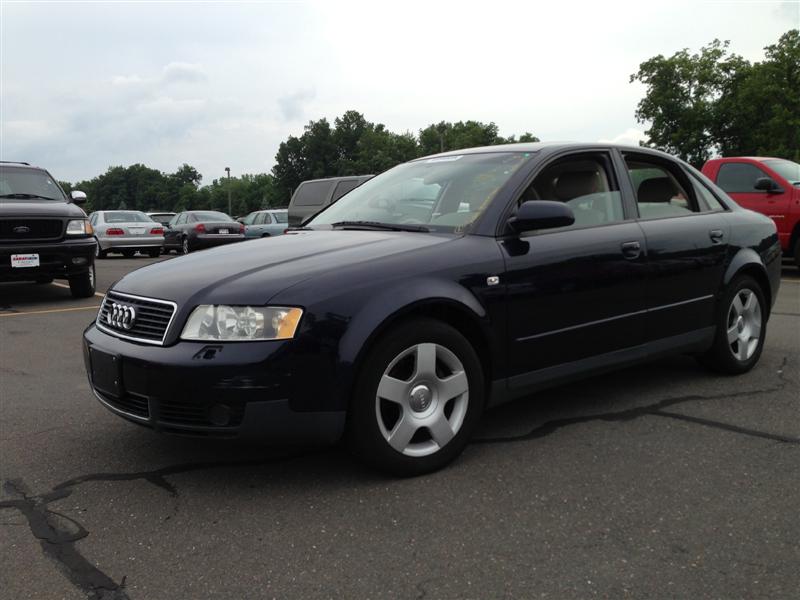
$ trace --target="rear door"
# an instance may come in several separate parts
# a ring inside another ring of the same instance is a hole
[[[186,222],[186,213],[178,213],[171,219],[170,223],[166,226],[164,234],[165,240],[164,245],[171,247],[179,246],[182,232],[179,228],[181,224]]]
[[[564,202],[573,209],[577,221],[569,227],[528,232],[518,236],[509,236],[500,242],[506,264],[505,282],[507,291],[509,322],[507,347],[511,377],[509,384],[512,393],[519,393],[554,375],[554,370],[570,368],[566,363],[592,359],[613,361],[614,352],[642,344],[644,327],[646,252],[644,236],[631,206],[625,206],[610,151],[562,155],[540,170],[518,201],[554,200]]]
[[[713,194],[677,162],[661,156],[625,151],[623,156],[629,177],[628,183],[636,201],[640,225],[646,238],[648,269],[646,292],[646,341],[652,342],[674,338],[671,343],[681,345],[703,335],[703,330],[713,325],[716,296],[721,288],[729,245],[730,234],[724,207],[718,202],[712,202]],[[710,195],[710,199],[703,199],[703,190]]]

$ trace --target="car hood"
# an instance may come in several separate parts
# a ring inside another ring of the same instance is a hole
[[[27,200],[0,199],[0,217],[74,217],[78,218],[85,217],[84,211],[76,205],[68,202],[37,200],[33,199]]]
[[[453,240],[456,236],[408,232],[352,231],[305,231],[269,238],[232,244],[147,266],[128,274],[114,285],[113,289],[120,292],[174,301],[186,309],[203,303],[232,304],[265,304],[276,294],[301,281],[359,263],[373,263],[389,256],[425,248]]]

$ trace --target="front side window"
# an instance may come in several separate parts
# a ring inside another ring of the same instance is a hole
[[[53,200],[64,202],[66,198],[57,184],[44,170],[2,165],[0,169],[0,201],[18,199]]]
[[[622,197],[613,175],[608,156],[604,154],[591,154],[563,158],[548,166],[538,175],[520,198],[520,202],[542,200],[565,202],[571,208],[575,217],[575,222],[571,227],[584,227],[624,221]]]
[[[641,218],[646,219],[679,216],[699,212],[692,196],[672,170],[667,168],[660,163],[642,158],[626,156],[625,160],[636,195],[638,210]]]
[[[757,166],[747,163],[731,163],[722,163],[717,178],[717,185],[727,193],[760,193],[755,187],[757,179],[769,176]]]
[[[400,165],[358,186],[315,217],[307,224],[312,227],[347,222],[370,222],[388,225],[424,227],[427,231],[446,232],[460,232],[466,230],[492,201],[497,193],[533,154],[529,152],[487,152],[487,153],[444,156],[418,160]]]

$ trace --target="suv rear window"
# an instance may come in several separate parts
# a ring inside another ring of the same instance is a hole
[[[331,181],[321,181],[319,182],[309,182],[301,184],[296,193],[293,204],[300,206],[320,206],[324,204],[331,186]]]

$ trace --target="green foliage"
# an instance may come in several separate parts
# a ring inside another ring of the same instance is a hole
[[[794,29],[782,35],[777,44],[765,47],[765,60],[754,64],[728,51],[728,43],[715,40],[695,55],[684,49],[667,58],[659,55],[640,64],[638,72],[631,76],[631,81],[639,81],[646,85],[648,91],[637,107],[636,116],[639,122],[650,124],[647,144],[677,155],[696,166],[701,166],[712,154],[733,155],[765,155],[796,159],[800,157],[800,31]]]
[[[326,118],[308,122],[301,137],[291,136],[279,146],[271,174],[242,175],[238,177],[214,179],[209,185],[201,186],[202,177],[194,167],[184,163],[173,173],[167,174],[140,164],[109,167],[105,174],[75,184],[61,183],[65,190],[80,189],[88,194],[87,210],[96,210],[125,208],[146,211],[178,211],[196,209],[213,209],[228,212],[228,192],[230,191],[232,216],[240,216],[257,209],[287,206],[293,191],[303,180],[348,175],[377,174],[403,162],[425,155],[439,152],[442,145],[445,150],[505,143],[539,141],[531,133],[505,138],[499,136],[497,125],[472,121],[452,123],[443,122],[421,129],[418,137],[409,132],[393,133],[382,124],[369,122],[361,113],[352,110],[335,119],[332,127]]]

